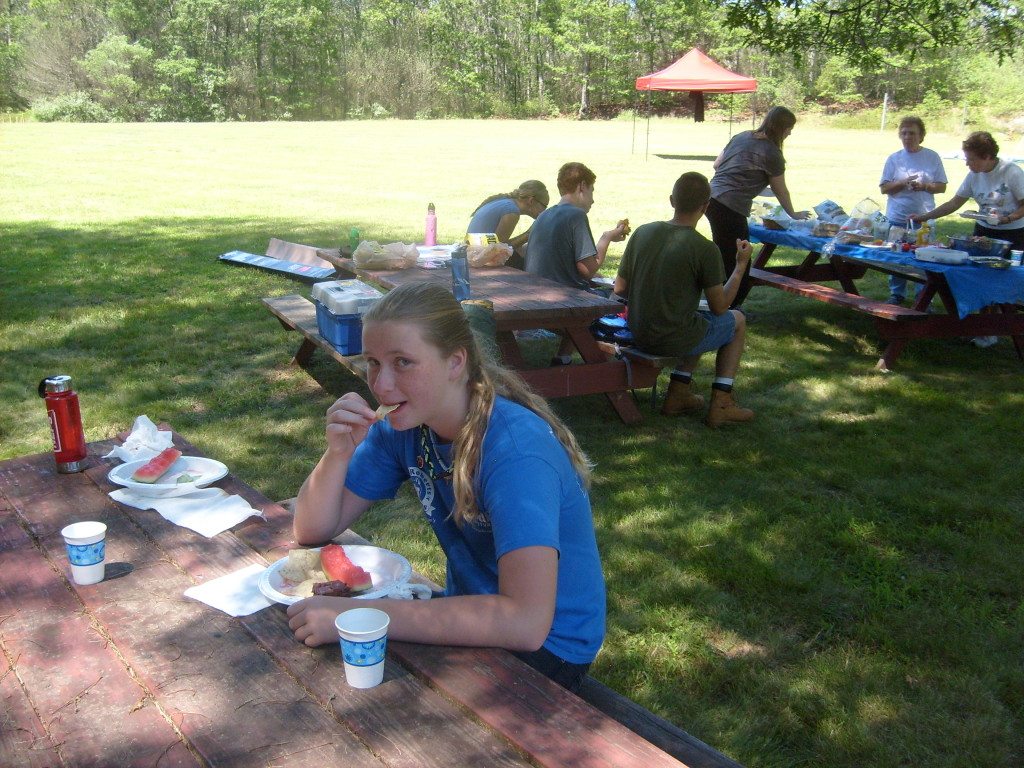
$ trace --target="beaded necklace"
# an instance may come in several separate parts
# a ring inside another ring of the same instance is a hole
[[[452,465],[446,465],[441,458],[440,452],[433,431],[423,423],[420,428],[420,439],[421,455],[417,456],[417,466],[421,469],[425,468],[431,480],[450,480],[453,473]],[[439,474],[434,462],[435,457],[441,472]]]

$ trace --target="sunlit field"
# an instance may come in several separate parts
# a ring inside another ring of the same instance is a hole
[[[592,675],[750,768],[926,766],[936,768],[1021,765],[1024,760],[1024,505],[1020,490],[1024,367],[1007,339],[983,351],[960,339],[912,342],[891,374],[873,370],[882,347],[869,317],[766,288],[755,288],[745,306],[756,314],[736,386],[737,399],[758,414],[752,424],[713,432],[693,417],[665,418],[648,406],[649,390],[638,392],[644,423],[625,427],[601,396],[554,401],[597,465],[592,500],[609,593],[609,634]],[[144,413],[175,428],[254,487],[278,500],[292,497],[324,448],[323,413],[335,397],[364,385],[322,354],[307,372],[288,363],[298,344],[260,304],[260,297],[310,291],[310,285],[215,259],[231,249],[262,253],[271,237],[336,248],[356,226],[367,240],[420,240],[428,202],[436,204],[441,242],[460,239],[475,205],[534,177],[553,187],[562,162],[581,160],[598,174],[591,224],[597,234],[627,216],[633,226],[669,216],[670,186],[684,170],[711,174],[711,163],[731,135],[751,123],[621,120],[606,122],[448,121],[220,124],[0,124],[0,459],[49,450],[48,425],[35,387],[44,375],[71,373],[80,394],[88,440],[107,439]],[[877,184],[885,156],[899,148],[893,119],[886,130],[838,130],[801,121],[785,146],[788,184],[799,209],[831,199],[849,208],[868,196],[884,206]],[[439,551],[408,493],[359,521],[358,533],[405,555],[436,581],[445,576]],[[929,132],[925,145],[952,157],[963,136]],[[961,160],[947,159],[951,192],[966,172]],[[967,221],[954,217],[940,222],[940,233],[968,231]],[[866,281],[865,293],[884,298],[887,288],[879,275]],[[699,391],[711,387],[711,359],[694,376]],[[612,276],[623,246],[615,245],[605,271]],[[537,341],[536,358],[549,358],[548,342]]]

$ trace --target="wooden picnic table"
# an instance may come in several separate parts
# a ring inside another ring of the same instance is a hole
[[[880,337],[888,342],[875,368],[889,371],[910,340],[915,339],[1009,335],[1019,356],[1024,361],[1024,306],[1015,302],[994,303],[983,313],[977,313],[983,300],[967,306],[958,300],[950,281],[956,270],[978,270],[983,268],[972,265],[959,266],[935,265],[915,260],[913,264],[883,259],[883,253],[851,244],[838,245],[834,253],[822,262],[822,252],[827,239],[751,226],[751,235],[762,242],[751,268],[751,284],[768,286],[870,315]],[[912,306],[904,307],[862,296],[856,283],[870,271],[899,276],[923,285]],[[774,265],[770,261],[779,245],[804,249],[808,253],[799,265]],[[930,304],[937,295],[946,312],[932,312]],[[994,271],[986,270],[986,277],[994,281],[1007,279]],[[821,284],[836,280],[842,286],[838,289]]]
[[[282,605],[236,619],[182,595],[188,587],[258,564],[278,560],[293,545],[290,513],[231,474],[215,484],[242,497],[263,514],[209,539],[172,524],[153,511],[140,511],[112,501],[107,473],[116,461],[100,459],[117,441],[91,442],[84,473],[57,475],[51,452],[0,461],[0,694],[4,715],[0,722],[0,764],[6,766],[227,766],[231,767],[337,765],[352,767],[546,766],[551,768],[697,766],[739,766],[693,738],[681,748],[697,758],[684,764],[502,650],[457,648],[389,642],[384,683],[367,691],[348,688],[338,645],[310,648],[294,640]],[[71,579],[60,528],[79,520],[100,520],[108,526],[106,579],[97,585],[77,586]],[[188,455],[203,454],[176,433],[173,443]]]
[[[601,316],[622,311],[623,307],[619,302],[508,267],[495,267],[471,270],[472,298],[492,301],[497,329],[497,343],[504,362],[518,372],[532,388],[546,398],[604,394],[622,421],[627,424],[641,422],[642,416],[629,390],[654,388],[660,370],[656,367],[634,365],[624,359],[611,358],[598,344],[589,329],[591,323]],[[569,336],[582,359],[582,364],[559,366],[529,367],[515,332],[539,328]],[[318,253],[332,262],[339,270],[389,290],[407,282],[432,281],[450,288],[451,276],[449,269],[430,269],[418,266],[402,270],[365,270],[356,268],[354,262],[329,249],[320,249]],[[311,345],[324,345],[307,335],[308,345],[299,351],[307,358]],[[278,311],[268,304],[286,327],[295,327]]]

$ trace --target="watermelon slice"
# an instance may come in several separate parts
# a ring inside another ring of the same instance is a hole
[[[354,593],[365,591],[372,587],[372,580],[369,572],[351,562],[341,545],[332,544],[322,548],[320,555],[321,565],[329,580],[341,581],[349,586]]]
[[[136,470],[131,477],[132,481],[143,483],[155,483],[183,453],[175,448],[167,448],[147,463]]]

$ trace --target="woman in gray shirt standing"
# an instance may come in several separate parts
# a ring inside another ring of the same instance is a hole
[[[769,186],[785,212],[794,219],[807,219],[808,211],[794,211],[785,179],[785,161],[782,150],[784,140],[791,134],[797,119],[790,110],[779,105],[769,110],[762,123],[756,130],[739,133],[731,139],[713,164],[715,174],[711,181],[711,198],[706,215],[711,227],[713,240],[721,252],[726,274],[731,274],[735,266],[737,240],[749,240],[748,218],[753,199]],[[732,306],[739,307],[749,291],[749,268],[745,276]]]

